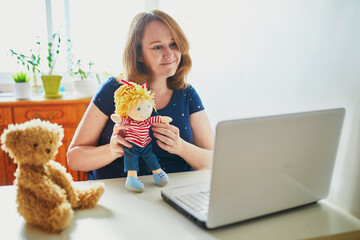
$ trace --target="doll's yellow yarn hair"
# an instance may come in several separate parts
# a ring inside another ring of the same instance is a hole
[[[133,82],[128,82],[128,83],[121,86],[116,90],[114,94],[115,108],[115,114],[128,118],[128,113],[131,107],[135,104],[141,99],[144,99],[149,100],[152,105],[152,106],[155,110],[154,95],[150,93],[145,86],[142,86]]]

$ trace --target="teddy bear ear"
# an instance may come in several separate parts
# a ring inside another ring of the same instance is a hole
[[[16,143],[16,142],[20,135],[22,133],[16,130],[6,129],[8,130],[5,130],[1,137],[2,147],[2,148],[5,152],[9,153],[13,152],[14,149],[15,151]]]
[[[58,140],[58,141],[62,141],[62,140],[64,136],[64,130],[61,126],[56,124],[57,125],[53,125],[55,126],[55,130]]]
[[[62,140],[62,134],[60,130],[56,132],[56,137],[59,139],[57,140]]]

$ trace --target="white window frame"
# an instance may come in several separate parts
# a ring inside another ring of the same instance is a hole
[[[66,62],[67,68],[70,68],[72,63],[71,41],[70,28],[71,30],[70,11],[70,7],[69,0],[64,0],[64,20],[65,32],[66,36],[65,36],[67,47],[67,51]],[[53,30],[53,23],[52,4],[52,0],[44,0],[45,7],[46,13],[46,17],[47,37],[49,43],[52,40]],[[159,0],[145,0],[145,10],[148,11],[155,9],[159,9]],[[5,85],[7,81],[7,80],[11,74],[10,72],[0,72],[0,84],[2,84],[4,79]]]
[[[70,18],[70,7],[69,0],[64,0],[64,16],[66,39],[67,49],[67,64],[68,68],[70,68],[72,63],[71,40],[70,29],[71,29]],[[45,0],[46,10],[46,20],[47,28],[48,41],[49,43],[52,39],[53,31],[52,16],[52,12],[51,1],[53,0]],[[145,0],[145,7],[146,11],[148,11],[159,8],[159,0]]]

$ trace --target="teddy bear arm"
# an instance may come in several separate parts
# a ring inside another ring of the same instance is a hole
[[[49,171],[49,177],[58,185],[63,189],[66,191],[66,195],[68,200],[71,204],[73,208],[74,208],[78,207],[79,197],[77,193],[76,188],[73,184],[74,183],[72,177],[68,172],[67,174],[65,167],[64,167],[59,163],[52,160],[47,164],[47,167]]]
[[[65,191],[64,191],[47,177],[47,176],[40,173],[34,172],[20,172],[17,177],[16,184],[19,188],[26,189],[38,199],[42,201],[46,201],[50,203],[57,204],[66,201]]]
[[[63,189],[66,191],[67,200],[68,200],[73,208],[91,208],[95,206],[102,195],[104,191],[104,184],[99,182],[100,183],[93,183],[88,186],[75,186],[72,177],[61,164],[52,160],[46,165],[50,173],[49,174],[52,180]]]

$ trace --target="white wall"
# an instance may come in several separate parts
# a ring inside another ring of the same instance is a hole
[[[339,107],[345,107],[347,111],[344,128],[329,199],[360,219],[360,55],[360,0],[241,0],[203,1],[184,0],[180,2],[172,1],[160,1],[159,7],[173,16],[182,27],[191,43],[191,52],[194,64],[188,81],[194,85],[204,101],[209,115],[214,125],[220,120],[232,118]]]

